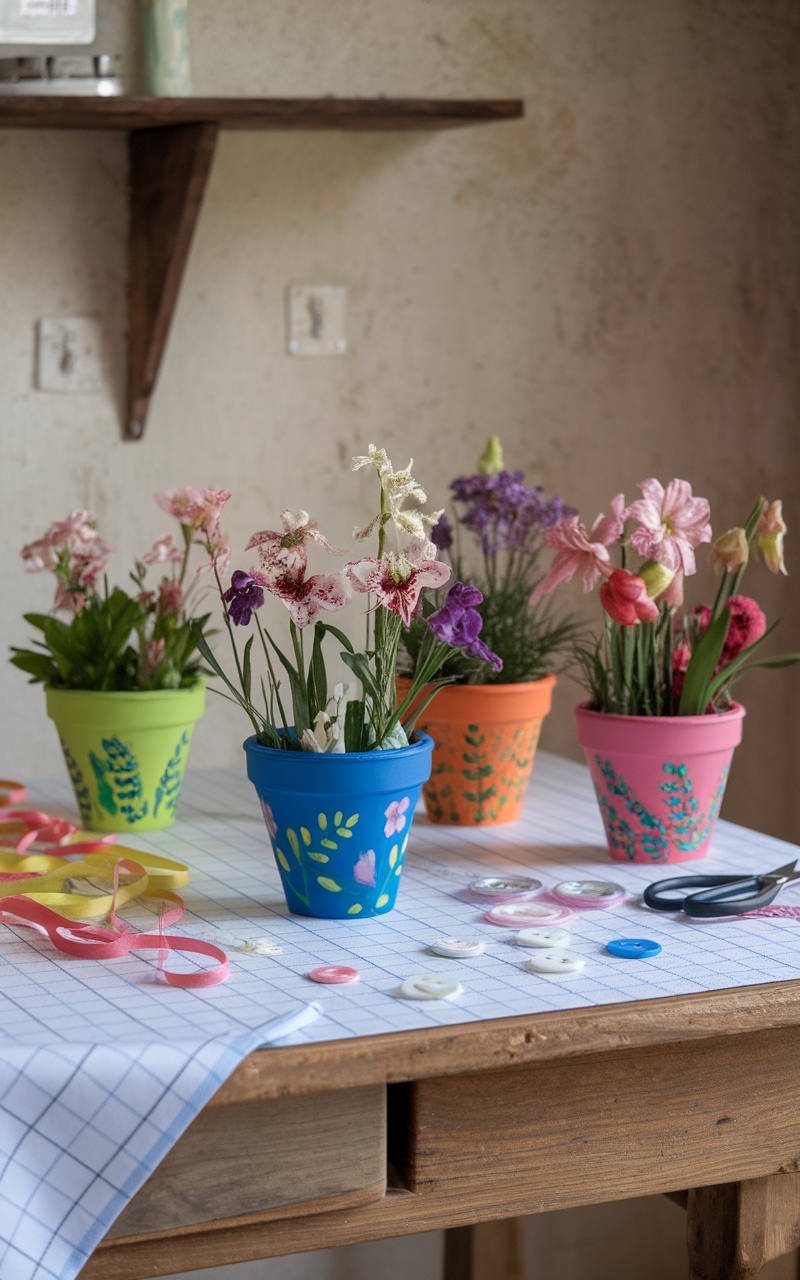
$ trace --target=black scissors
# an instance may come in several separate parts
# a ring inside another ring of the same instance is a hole
[[[655,910],[676,912],[681,910],[690,917],[705,918],[738,915],[755,910],[771,903],[785,885],[800,878],[797,860],[773,871],[751,876],[735,875],[696,875],[666,879],[651,883],[643,893],[643,902]]]

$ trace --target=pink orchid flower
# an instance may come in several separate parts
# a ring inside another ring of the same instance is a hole
[[[360,854],[353,871],[353,879],[358,883],[374,888],[376,885],[376,857],[373,849]]]
[[[64,557],[64,552],[85,561],[101,562],[101,569],[114,548],[100,539],[95,528],[95,518],[91,512],[80,510],[71,513],[65,520],[54,522],[41,538],[22,548],[21,555],[28,573],[55,569]]]
[[[658,606],[648,594],[646,582],[638,575],[630,573],[622,569],[616,569],[600,589],[599,594],[600,602],[605,610],[614,621],[624,626],[632,626],[642,622],[654,622],[658,616]]]
[[[231,495],[229,491],[209,488],[184,487],[186,488],[168,490],[161,494],[154,495],[156,501],[161,508],[176,519],[183,525],[211,534],[216,531],[222,509]]]
[[[707,499],[693,497],[690,482],[674,479],[664,488],[657,479],[649,479],[638,486],[644,496],[631,504],[624,515],[639,521],[639,526],[631,536],[630,543],[644,558],[656,560],[671,570],[691,574],[696,571],[694,549],[698,544],[711,542],[712,532],[709,521],[710,509]]]
[[[600,578],[608,578],[613,570],[608,549],[621,539],[624,527],[624,494],[619,494],[612,500],[610,516],[598,515],[589,533],[577,515],[545,531],[544,542],[558,553],[548,573],[535,589],[530,598],[530,603],[534,604],[562,583],[580,575],[585,593],[592,590]]]
[[[450,567],[435,559],[436,548],[427,538],[414,538],[400,555],[386,551],[380,560],[370,557],[346,564],[343,571],[357,592],[375,594],[378,602],[399,615],[405,625],[409,626],[423,588],[437,588],[447,582],[451,573]]]
[[[345,554],[332,546],[326,537],[319,532],[316,521],[312,521],[306,511],[283,510],[279,515],[284,528],[284,533],[268,530],[257,533],[252,536],[245,549],[249,550],[257,547],[262,566],[269,578],[287,575],[301,577],[305,575],[307,564],[306,540],[311,539],[331,554]]]
[[[184,551],[175,545],[171,535],[167,535],[154,543],[150,551],[142,556],[142,562],[149,565],[176,562],[180,562],[184,556]]]
[[[301,575],[286,573],[270,581],[267,575],[253,575],[254,579],[269,590],[287,606],[293,622],[302,629],[316,621],[321,612],[334,612],[344,607],[349,599],[348,584],[341,573],[331,575],[319,574],[306,578]]]
[[[384,831],[386,838],[390,838],[393,834],[398,834],[405,828],[407,820],[405,814],[410,804],[410,798],[405,796],[402,800],[390,803],[385,812],[386,821]]]
[[[221,577],[225,574],[231,562],[232,554],[229,537],[217,528],[200,540],[201,544],[206,550],[210,557],[209,561],[199,566],[196,571],[198,574],[206,570],[216,570],[217,574]]]

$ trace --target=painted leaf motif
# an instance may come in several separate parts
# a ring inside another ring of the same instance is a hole
[[[359,820],[359,815],[355,814],[348,818],[344,824],[347,828],[351,828],[355,826]]]
[[[396,843],[392,848],[389,854],[389,859],[388,859],[390,868],[394,868],[397,861],[398,855],[398,847]]]
[[[298,838],[295,832],[291,829],[287,829],[287,836],[292,850],[299,864],[301,862]]]
[[[341,892],[341,886],[336,881],[329,877],[322,876],[317,877],[317,881],[322,888],[332,892]]]
[[[275,850],[275,854],[282,868],[288,873],[290,872],[290,866],[288,861],[281,849],[276,847]]]
[[[306,846],[310,846],[312,839],[311,833],[307,827],[301,826],[300,830],[303,841]]]
[[[321,830],[326,830],[327,826],[327,816],[323,813],[318,814],[318,825]]]
[[[356,903],[348,909],[347,915],[355,915],[360,913],[363,909],[361,904]]]
[[[383,893],[377,900],[376,903],[376,909],[386,905],[389,900],[388,894]]]
[[[329,862],[329,856],[319,852],[308,850],[308,857],[313,860],[321,863],[325,863]]]

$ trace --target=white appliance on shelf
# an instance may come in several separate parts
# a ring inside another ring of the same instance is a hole
[[[93,43],[95,36],[96,0],[0,0],[0,44],[48,45],[53,46]]]

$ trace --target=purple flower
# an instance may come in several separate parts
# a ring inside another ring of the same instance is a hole
[[[430,539],[437,548],[441,551],[447,551],[452,545],[453,541],[452,526],[445,512],[443,512],[438,521],[430,530]]]
[[[558,496],[545,501],[541,485],[530,488],[524,484],[524,473],[518,470],[513,472],[503,471],[493,476],[481,474],[457,478],[450,486],[453,497],[464,509],[459,521],[472,531],[478,540],[485,556],[496,556],[501,550],[535,551],[541,530],[562,522],[572,512]]]
[[[482,593],[473,585],[457,582],[451,587],[443,606],[427,619],[428,625],[438,639],[451,647],[464,650],[472,656],[491,665],[494,670],[501,671],[503,664],[501,659],[478,637],[484,623],[475,606],[483,602]]]
[[[262,607],[264,603],[264,592],[261,586],[246,572],[237,570],[232,574],[231,587],[224,593],[223,598],[228,605],[228,613],[233,623],[238,626],[246,625],[250,622],[253,612]]]

